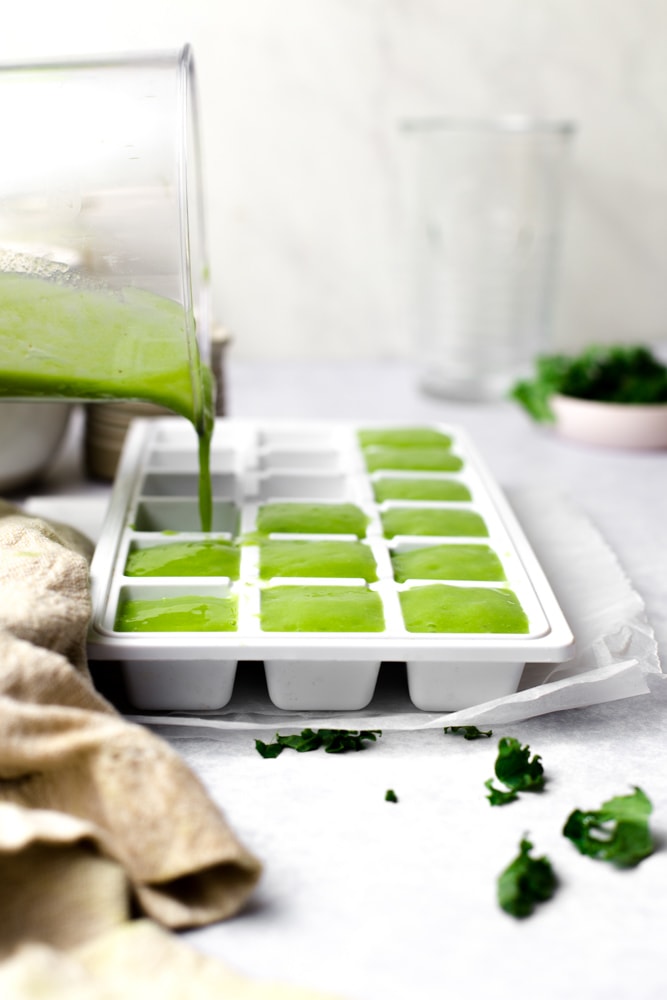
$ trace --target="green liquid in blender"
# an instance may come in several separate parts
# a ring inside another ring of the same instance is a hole
[[[182,305],[131,286],[117,292],[4,271],[0,275],[0,395],[8,398],[33,397],[91,400],[139,400],[156,403],[190,420],[199,436],[200,483],[199,490],[202,529],[209,532],[211,520],[210,446],[214,421],[212,376],[208,368],[189,352],[197,351],[196,338],[185,335]]]

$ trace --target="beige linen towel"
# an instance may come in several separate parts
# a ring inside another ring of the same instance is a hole
[[[251,979],[233,972],[214,959],[198,953],[150,921],[139,920],[121,926],[86,945],[69,952],[62,952],[40,945],[27,945],[0,969],[0,996],[5,1000],[121,1000],[149,1000],[155,996],[163,1000],[337,1000],[333,996],[308,989]]]
[[[47,524],[0,501],[0,886],[0,954],[27,940],[68,948],[95,937],[136,910],[168,928],[192,927],[229,917],[242,907],[259,879],[260,863],[238,840],[200,782],[171,748],[145,729],[127,722],[94,690],[86,668],[85,647],[90,608],[88,568],[91,545],[71,529]]]

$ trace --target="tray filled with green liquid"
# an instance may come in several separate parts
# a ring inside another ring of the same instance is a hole
[[[416,708],[428,711],[454,711],[516,691],[526,662],[560,662],[573,656],[573,638],[549,584],[517,520],[473,444],[460,427],[216,419],[210,454],[212,504],[210,530],[202,531],[197,446],[188,423],[177,416],[134,421],[127,438],[102,534],[91,568],[93,604],[88,656],[122,671],[130,703],[143,710],[218,710],[233,701],[236,677],[246,661],[262,661],[270,700],[284,710],[358,710],[372,701],[382,663],[405,663],[409,696]]]

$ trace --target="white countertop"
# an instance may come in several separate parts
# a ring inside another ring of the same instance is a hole
[[[663,998],[667,993],[664,928],[667,915],[667,695],[662,680],[653,680],[651,695],[547,715],[494,730],[493,739],[468,742],[438,730],[388,733],[362,754],[284,753],[277,760],[264,760],[255,752],[253,731],[217,733],[216,739],[167,737],[204,781],[241,837],[265,862],[265,874],[251,906],[238,918],[184,936],[195,946],[256,977],[309,986],[351,1000],[402,1000],[459,994],[508,998]],[[419,393],[411,367],[394,363],[232,363],[228,365],[227,410],[234,417],[441,421],[465,426],[502,487],[511,489],[537,482],[570,499],[597,525],[645,603],[664,665],[667,661],[667,530],[664,523],[667,488],[667,454],[596,449],[566,442],[536,426],[512,403],[472,404],[445,402]],[[607,799],[639,784],[653,801],[652,827],[658,850],[635,870],[625,871],[580,856],[560,832],[572,808],[597,808]],[[495,877],[512,859],[526,833],[539,854],[548,854],[561,883],[554,898],[521,923],[502,913],[495,901]],[[546,790],[499,809],[489,807],[483,782],[493,774],[498,737],[513,735],[541,756],[548,779]],[[106,489],[83,483],[71,445],[42,488],[48,495],[106,496]],[[398,805],[383,801],[387,788],[396,790]]]

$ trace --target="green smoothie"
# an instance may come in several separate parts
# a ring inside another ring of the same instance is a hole
[[[358,431],[358,439],[362,449],[371,446],[385,445],[395,447],[436,446],[450,447],[452,440],[450,436],[434,428],[426,427],[391,427],[389,428],[363,428]]]
[[[259,550],[260,579],[266,580],[275,577],[307,577],[352,578],[363,579],[369,582],[377,580],[376,564],[371,549],[361,542],[326,540],[269,540],[260,543]]]
[[[219,539],[207,539],[199,541],[171,542],[148,547],[134,549],[129,552],[124,571],[127,576],[139,577],[168,576],[178,577],[187,576],[222,576],[238,580],[240,561],[240,552],[239,547],[228,541]]]
[[[399,597],[406,628],[409,632],[430,633],[463,633],[524,634],[528,632],[528,619],[515,594],[510,590],[502,588],[460,587],[444,584],[435,584],[410,589],[400,592]]]
[[[441,445],[409,446],[383,445],[376,445],[363,450],[366,467],[369,472],[381,470],[420,471],[459,471],[463,466],[462,459],[451,452],[447,446]]]
[[[133,399],[157,403],[190,420],[199,436],[200,478],[200,507],[203,530],[210,530],[211,494],[209,459],[214,416],[211,372],[200,363],[195,336],[186,335],[183,308],[175,302],[130,286],[117,292],[14,273],[0,272],[0,397],[17,398],[25,396],[85,400]]]
[[[357,505],[350,503],[317,504],[301,502],[275,502],[262,505],[258,508],[256,529],[259,536],[275,533],[350,534],[360,538],[365,536],[368,524],[368,516]]]
[[[402,583],[411,580],[427,579],[444,580],[463,580],[493,582],[504,582],[505,576],[502,565],[496,553],[487,545],[467,544],[443,544],[424,546],[406,551],[390,553],[395,581]]]
[[[261,593],[261,605],[260,622],[262,630],[269,632],[379,632],[385,629],[381,597],[375,592],[363,587],[286,585],[266,588]]]
[[[396,507],[380,512],[385,538],[391,538],[398,535],[482,537],[488,535],[488,530],[485,522],[479,513],[467,509],[431,507]]]
[[[400,477],[382,476],[373,482],[372,486],[375,500],[379,503],[393,499],[439,501],[471,501],[471,492],[466,485],[454,479],[419,477]]]
[[[237,627],[237,602],[235,597],[223,597],[180,595],[149,600],[135,599],[121,602],[116,615],[115,630],[122,632],[203,632],[234,631]]]

